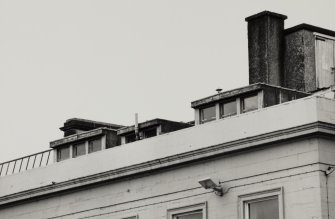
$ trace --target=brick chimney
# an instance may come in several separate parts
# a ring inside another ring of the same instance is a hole
[[[284,20],[287,19],[287,16],[267,11],[263,11],[263,12],[250,16],[245,19],[248,23],[248,39],[249,61],[249,84],[252,84],[260,82],[273,85],[281,86],[283,78],[283,69],[284,35]]]

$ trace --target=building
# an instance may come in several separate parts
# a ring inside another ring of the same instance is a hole
[[[335,219],[335,113],[334,32],[306,24],[284,29],[284,20],[288,17],[266,11],[246,18],[248,25],[250,85],[197,100],[190,103],[195,112],[194,125],[157,119],[127,127],[112,124],[76,119],[67,120],[61,129],[65,134],[64,138],[50,143],[52,149],[22,158],[0,164],[0,218],[24,219],[29,218],[100,218],[127,219],[293,219],[301,218],[320,219]],[[53,150],[55,155],[54,162],[48,161]]]

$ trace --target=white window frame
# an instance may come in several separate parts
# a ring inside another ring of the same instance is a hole
[[[278,199],[279,217],[279,219],[284,219],[283,198],[283,189],[281,186],[280,188],[276,188],[268,190],[261,191],[247,194],[239,196],[239,219],[249,219],[248,210],[248,204],[254,202],[267,200],[272,198],[275,197]]]
[[[220,119],[229,117],[238,115],[239,114],[238,111],[239,105],[237,104],[237,100],[236,98],[234,99],[230,99],[223,102],[220,102],[219,105],[219,117]],[[224,115],[224,105],[228,103],[232,103],[230,102],[235,102],[236,112],[237,113],[233,113],[226,115]]]
[[[74,147],[78,144],[80,144],[80,142],[74,142],[74,143],[68,145],[62,146],[59,147],[54,149],[54,160],[55,162],[59,162],[70,159],[75,158],[89,154],[101,151],[106,149],[106,135],[104,135],[104,136],[87,139],[81,142],[85,144],[85,154],[78,156],[74,157]],[[100,140],[101,142],[101,149],[97,151],[89,153],[89,141]],[[59,158],[59,151],[61,148],[65,148],[68,147],[70,151],[69,152],[69,158],[61,160],[57,159]]]
[[[262,101],[262,97],[263,99],[262,94],[263,94],[262,91],[260,92],[254,93],[246,95],[241,97],[240,102],[240,113],[246,113],[254,111],[261,109],[263,104]],[[243,109],[245,108],[245,99],[249,98],[251,97],[256,97],[257,99],[257,108],[251,110],[247,110]]]
[[[66,146],[62,146],[58,148],[57,147],[56,154],[56,160],[57,162],[61,162],[65,160],[71,159],[72,157],[72,149],[73,151],[72,145],[68,145]],[[60,154],[61,149],[65,149],[63,148],[68,148],[69,150],[69,157],[65,159],[60,160],[59,158],[61,157],[59,156]]]
[[[209,105],[205,107],[200,108],[199,111],[199,120],[200,124],[203,124],[217,120],[219,110],[218,112],[218,104],[212,104],[214,105]],[[203,110],[213,107],[215,112],[215,118],[208,120],[202,120],[203,114]]]
[[[167,214],[167,219],[175,219],[176,216],[179,216],[183,214],[190,213],[196,211],[201,210],[203,214],[203,219],[207,219],[207,202],[204,202],[196,204],[180,207],[171,209],[168,209]]]
[[[88,150],[87,147],[87,141],[83,142],[79,142],[75,144],[72,144],[72,157],[70,158],[75,158],[86,155]],[[79,144],[83,144],[85,148],[85,154],[77,156],[75,156],[75,152],[74,154],[76,146],[81,145]]]
[[[119,218],[122,219],[138,219],[139,218],[138,215],[130,215],[130,216]]]

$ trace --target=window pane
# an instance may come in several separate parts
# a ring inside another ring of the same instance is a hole
[[[221,106],[221,118],[229,116],[236,115],[237,113],[236,101],[234,99],[234,101],[223,103]]]
[[[202,212],[195,212],[191,213],[187,213],[178,215],[173,218],[177,219],[203,219],[203,216]]]
[[[255,202],[252,202],[248,204],[249,206],[249,219],[279,219],[279,215],[278,198],[274,198],[274,199],[263,200]]]
[[[69,147],[63,147],[65,148],[61,148],[57,150],[57,160],[60,161],[70,158],[70,151]]]
[[[85,155],[86,154],[85,143],[81,143],[81,144],[74,145],[73,148],[73,157],[77,157],[83,155]]]
[[[212,107],[205,108],[200,110],[201,123],[203,123],[215,120],[216,119],[216,115],[215,106],[210,106]]]
[[[152,130],[148,130],[144,132],[144,138],[148,138],[153,137],[157,135],[157,133],[156,129],[150,129]]]
[[[246,112],[258,109],[258,96],[256,95],[248,97],[247,97],[242,100],[242,111],[245,112]]]
[[[126,143],[130,143],[135,141],[136,139],[136,137],[134,133],[133,135],[129,135],[125,137],[126,141]]]
[[[97,152],[95,151],[100,151],[101,149],[101,139],[97,139],[95,140],[89,141],[89,152],[87,153]]]

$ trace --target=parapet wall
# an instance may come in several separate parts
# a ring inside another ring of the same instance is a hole
[[[39,194],[44,194],[61,190],[57,185],[72,180],[79,179],[79,180],[70,186],[80,186],[80,179],[88,176],[96,176],[102,173],[123,168],[143,165],[155,160],[164,159],[193,151],[197,151],[217,145],[238,141],[242,139],[248,139],[268,133],[281,132],[285,130],[319,122],[331,124],[335,125],[335,100],[314,96],[309,97],[263,109],[216,121],[147,139],[128,144],[80,157],[59,162],[46,167],[29,170],[29,171],[0,178],[0,200],[7,203],[11,199],[20,199],[20,193],[25,193],[28,198],[30,190],[39,189]],[[237,145],[224,150],[232,150],[239,149]],[[335,131],[327,130],[330,134],[334,135]],[[261,138],[261,141],[266,141],[266,136]],[[275,135],[270,138],[276,138]]]

